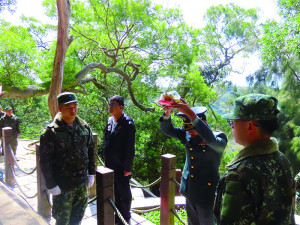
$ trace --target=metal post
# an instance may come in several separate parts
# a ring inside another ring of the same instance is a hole
[[[114,202],[114,171],[108,168],[101,166],[100,165],[97,169],[96,174],[97,186],[96,184],[97,196],[97,224],[100,225],[113,225],[115,224],[114,211],[107,198],[111,198]]]
[[[12,145],[13,139],[12,128],[10,127],[4,127],[3,129],[2,127],[3,144],[5,160],[5,181],[7,185],[12,187],[16,184],[12,173],[11,168],[11,166],[14,171],[14,160],[10,149]]]
[[[181,169],[176,169],[176,180],[180,185],[181,181],[181,176],[182,174]],[[176,184],[175,192],[175,196],[180,196],[181,195],[179,191],[180,189],[181,188],[177,185]]]
[[[160,191],[161,203],[160,220],[160,224],[163,225],[174,225],[174,216],[171,210],[175,211],[175,186],[176,184],[171,180],[176,178],[176,173],[175,169],[176,165],[176,156],[171,154],[166,154],[161,156],[162,163],[161,166],[161,178]]]
[[[97,146],[97,135],[98,137],[97,133],[93,133],[94,144],[94,148],[95,162],[95,166],[97,169],[97,156],[98,152],[97,154],[98,149]],[[95,177],[95,181],[92,187],[90,188],[89,189],[89,197],[93,197],[96,196],[96,179]]]
[[[37,200],[38,205],[37,209],[39,214],[45,218],[47,219],[51,217],[51,206],[49,202],[50,196],[50,194],[48,193],[44,177],[41,171],[40,162],[40,144],[36,144],[36,164],[37,170],[36,168],[37,174]]]

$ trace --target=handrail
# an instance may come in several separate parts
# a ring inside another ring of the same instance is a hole
[[[29,196],[26,194],[25,193],[22,189],[18,182],[17,183],[17,179],[16,178],[11,164],[9,164],[10,169],[16,184],[17,184],[18,187],[21,192],[25,197],[30,198],[34,198],[37,196],[37,192],[34,196]]]

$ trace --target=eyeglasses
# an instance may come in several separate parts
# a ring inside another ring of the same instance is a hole
[[[227,120],[229,126],[233,128],[234,126],[234,120]]]
[[[234,121],[237,121],[235,120],[227,120],[229,126],[233,128],[234,128]],[[259,127],[259,124],[254,123],[253,122],[254,126]],[[242,120],[241,118],[241,121],[250,121],[248,120]]]
[[[114,107],[118,104],[114,103],[109,103],[108,105],[111,107]]]

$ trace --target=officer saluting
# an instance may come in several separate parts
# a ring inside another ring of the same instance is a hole
[[[180,103],[175,103],[170,106],[163,106],[165,110],[164,115],[159,119],[162,133],[180,140],[186,146],[186,159],[183,171],[180,189],[180,193],[186,197],[186,207],[189,225],[214,225],[213,206],[216,188],[219,178],[218,171],[222,154],[227,144],[227,138],[225,134],[219,131],[213,132],[207,123],[205,113],[207,108],[203,107],[196,107],[190,108],[188,104],[182,98]],[[180,112],[176,115],[183,119],[183,127],[179,128],[173,127],[170,116],[172,107],[178,109]]]

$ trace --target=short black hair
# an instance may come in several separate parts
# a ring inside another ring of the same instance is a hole
[[[279,123],[278,118],[274,118],[276,119],[266,120],[260,120],[256,121],[258,122],[262,132],[270,135],[276,130],[279,128]]]
[[[110,101],[114,100],[115,101],[120,105],[124,106],[124,98],[122,96],[116,95],[114,97],[113,95],[110,99]]]

